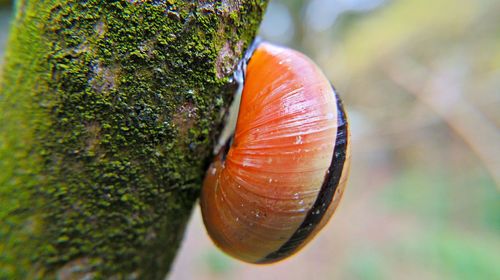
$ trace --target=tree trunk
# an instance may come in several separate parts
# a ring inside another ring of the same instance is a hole
[[[198,195],[205,170],[233,91],[229,78],[237,63],[254,37],[266,5],[267,0],[211,1],[191,1],[171,0],[135,1],[60,0],[56,1],[20,0],[16,4],[16,16],[8,44],[0,91],[0,279],[36,279],[41,278],[84,279],[162,279],[168,271],[183,236],[185,226]]]

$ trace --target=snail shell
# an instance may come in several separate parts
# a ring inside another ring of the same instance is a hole
[[[210,236],[219,248],[236,258],[251,263],[269,263],[281,260],[293,254],[310,241],[331,217],[343,194],[349,169],[350,155],[349,131],[345,113],[341,102],[330,83],[318,67],[304,55],[293,50],[261,42],[256,49],[248,64],[234,137],[220,151],[207,171],[200,201],[204,223]]]

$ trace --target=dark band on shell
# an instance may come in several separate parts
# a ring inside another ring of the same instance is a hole
[[[332,85],[332,87],[337,101],[338,121],[337,136],[335,142],[333,157],[320,191],[313,206],[308,212],[303,222],[291,237],[277,250],[264,257],[259,263],[264,263],[273,262],[288,256],[301,245],[301,244],[314,230],[320,222],[331,203],[334,197],[344,169],[344,164],[346,160],[346,156],[348,139],[348,125],[345,111],[341,100]]]

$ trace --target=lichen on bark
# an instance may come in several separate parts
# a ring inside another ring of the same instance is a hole
[[[222,122],[222,117],[231,99],[229,77],[246,48],[254,37],[267,2],[262,0],[218,1],[87,1],[20,1],[16,2],[16,16],[9,41],[0,89],[0,242],[0,279],[46,278],[77,279],[82,277],[128,279],[162,279],[168,270],[184,232],[184,228],[198,194],[205,169]]]

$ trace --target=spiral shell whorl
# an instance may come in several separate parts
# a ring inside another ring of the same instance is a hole
[[[221,249],[239,259],[253,263],[267,263],[282,259],[295,252],[308,242],[326,222],[333,213],[345,186],[349,157],[348,127],[342,106],[329,82],[313,62],[303,55],[292,50],[262,43],[255,52],[248,65],[234,138],[230,147],[223,148],[208,170],[202,191],[201,206],[204,221],[210,236]]]

